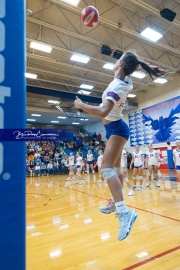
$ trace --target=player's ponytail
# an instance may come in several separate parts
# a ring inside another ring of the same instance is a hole
[[[124,72],[126,76],[131,74],[135,71],[136,71],[139,65],[143,68],[142,69],[146,71],[149,76],[153,79],[152,75],[153,76],[160,77],[161,75],[165,73],[166,72],[158,67],[156,67],[150,66],[150,64],[140,59],[136,52],[133,50],[129,50],[124,53],[122,57],[122,61],[124,62]]]
[[[141,66],[143,70],[145,70],[152,79],[154,78],[152,77],[153,75],[157,77],[159,77],[164,73],[160,68],[156,67],[151,67],[148,63],[141,60],[138,61],[140,66]]]

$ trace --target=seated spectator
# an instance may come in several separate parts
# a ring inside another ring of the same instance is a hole
[[[97,136],[97,138],[100,142],[102,137],[101,135],[100,132]]]
[[[41,161],[41,157],[40,159],[39,157],[35,159],[35,163],[37,164],[38,162],[40,165]]]
[[[53,168],[54,174],[58,174],[58,163],[54,162],[53,163]]]
[[[36,150],[34,155],[34,159],[39,158],[41,156],[39,152],[37,151],[39,150]]]
[[[41,173],[40,168],[40,163],[37,163],[36,167],[35,165],[35,171],[38,175],[39,177],[40,175],[40,171]]]
[[[54,155],[54,158],[59,158],[59,154],[60,156],[59,152],[56,151]]]
[[[49,175],[52,175],[54,171],[53,170],[53,165],[52,161],[50,161],[47,166],[47,171]]]
[[[30,153],[28,157],[29,162],[30,161],[33,161],[34,163],[34,157],[33,153]]]
[[[43,159],[45,164],[49,163],[50,159],[49,154],[47,152],[45,156],[44,155],[44,159]]]
[[[42,162],[40,167],[42,175],[43,177],[45,173],[46,175],[47,173],[47,168],[45,164],[43,163],[45,162]]]

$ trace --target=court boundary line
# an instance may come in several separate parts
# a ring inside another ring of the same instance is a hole
[[[163,215],[153,212],[146,210],[136,207],[129,205],[126,206],[142,211],[155,215],[169,219],[175,221],[180,222],[180,220],[176,219]],[[63,186],[62,185],[58,183],[59,184],[54,184],[59,186],[63,188],[64,188],[78,192],[88,195],[96,197],[101,199],[109,201],[107,200],[109,199],[102,197],[101,197],[97,195],[88,193],[89,192],[80,191],[76,189]],[[48,182],[47,180],[43,182]],[[53,201],[52,197],[51,200],[52,201]],[[49,196],[47,195],[46,195],[44,196]]]
[[[136,209],[152,214],[156,215],[169,219],[179,222],[180,222],[180,220],[176,219],[166,216],[156,213],[146,210],[139,208],[129,205],[126,206]],[[98,196],[94,194],[86,193],[88,192],[81,191],[67,187],[65,187],[59,184],[59,186],[60,186],[67,189],[72,190],[83,193],[87,195],[94,196],[98,198],[100,198],[104,200],[107,200],[108,202],[108,199]]]
[[[122,269],[123,270],[131,270],[139,267],[146,264],[151,262],[166,255],[176,251],[180,249],[180,246],[177,246],[177,247],[170,249],[158,254],[146,259],[146,260],[140,262],[135,264]]]

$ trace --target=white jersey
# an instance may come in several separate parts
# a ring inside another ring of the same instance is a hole
[[[132,155],[134,159],[134,165],[135,167],[139,167],[143,165],[143,157],[144,155],[142,151],[137,151],[139,152],[134,151]]]
[[[113,101],[114,105],[114,106],[110,112],[105,118],[107,120],[112,121],[116,121],[122,118],[122,113],[123,107],[124,107],[126,102],[127,96],[129,93],[133,88],[132,82],[130,76],[126,76],[124,81],[120,78],[115,78],[108,86],[104,92],[102,96],[102,103],[106,99]]]
[[[67,165],[71,166],[74,166],[74,156],[69,156],[68,161],[69,159],[69,164]]]
[[[87,154],[87,161],[93,161],[93,159],[94,159],[92,154]]]
[[[174,149],[173,152],[173,154],[175,158],[176,162],[176,166],[180,166],[180,150]]]
[[[123,149],[122,151],[121,160],[121,168],[127,167],[125,166],[128,164],[125,164],[125,160],[127,159],[127,154],[126,150]]]
[[[83,157],[80,156],[76,157],[76,165],[79,166],[79,165],[82,166],[82,158]]]
[[[148,164],[149,165],[157,165],[158,167],[158,162],[157,158],[159,155],[159,153],[155,150],[154,149],[151,151],[147,151],[146,156],[149,157]]]
[[[98,168],[101,168],[102,163],[103,155],[99,155],[101,156],[98,156],[97,161]]]

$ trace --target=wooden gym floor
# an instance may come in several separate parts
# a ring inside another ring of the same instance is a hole
[[[75,182],[66,181],[67,175],[32,177],[27,177],[27,270],[129,270],[133,269],[144,270],[180,270],[180,182],[169,182],[169,177],[173,172],[166,171],[162,180],[160,188],[156,188],[153,180],[150,188],[145,188],[145,182],[143,191],[136,191],[134,196],[127,196],[127,187],[125,187],[126,195],[125,193],[124,198],[128,206],[138,211],[138,217],[128,238],[121,242],[117,240],[118,226],[118,221],[114,213],[106,215],[99,212],[99,207],[105,205],[110,195],[108,187],[106,183],[98,184],[98,175],[91,175],[90,181],[86,181],[82,186],[75,184]],[[128,179],[132,179],[130,171]]]

